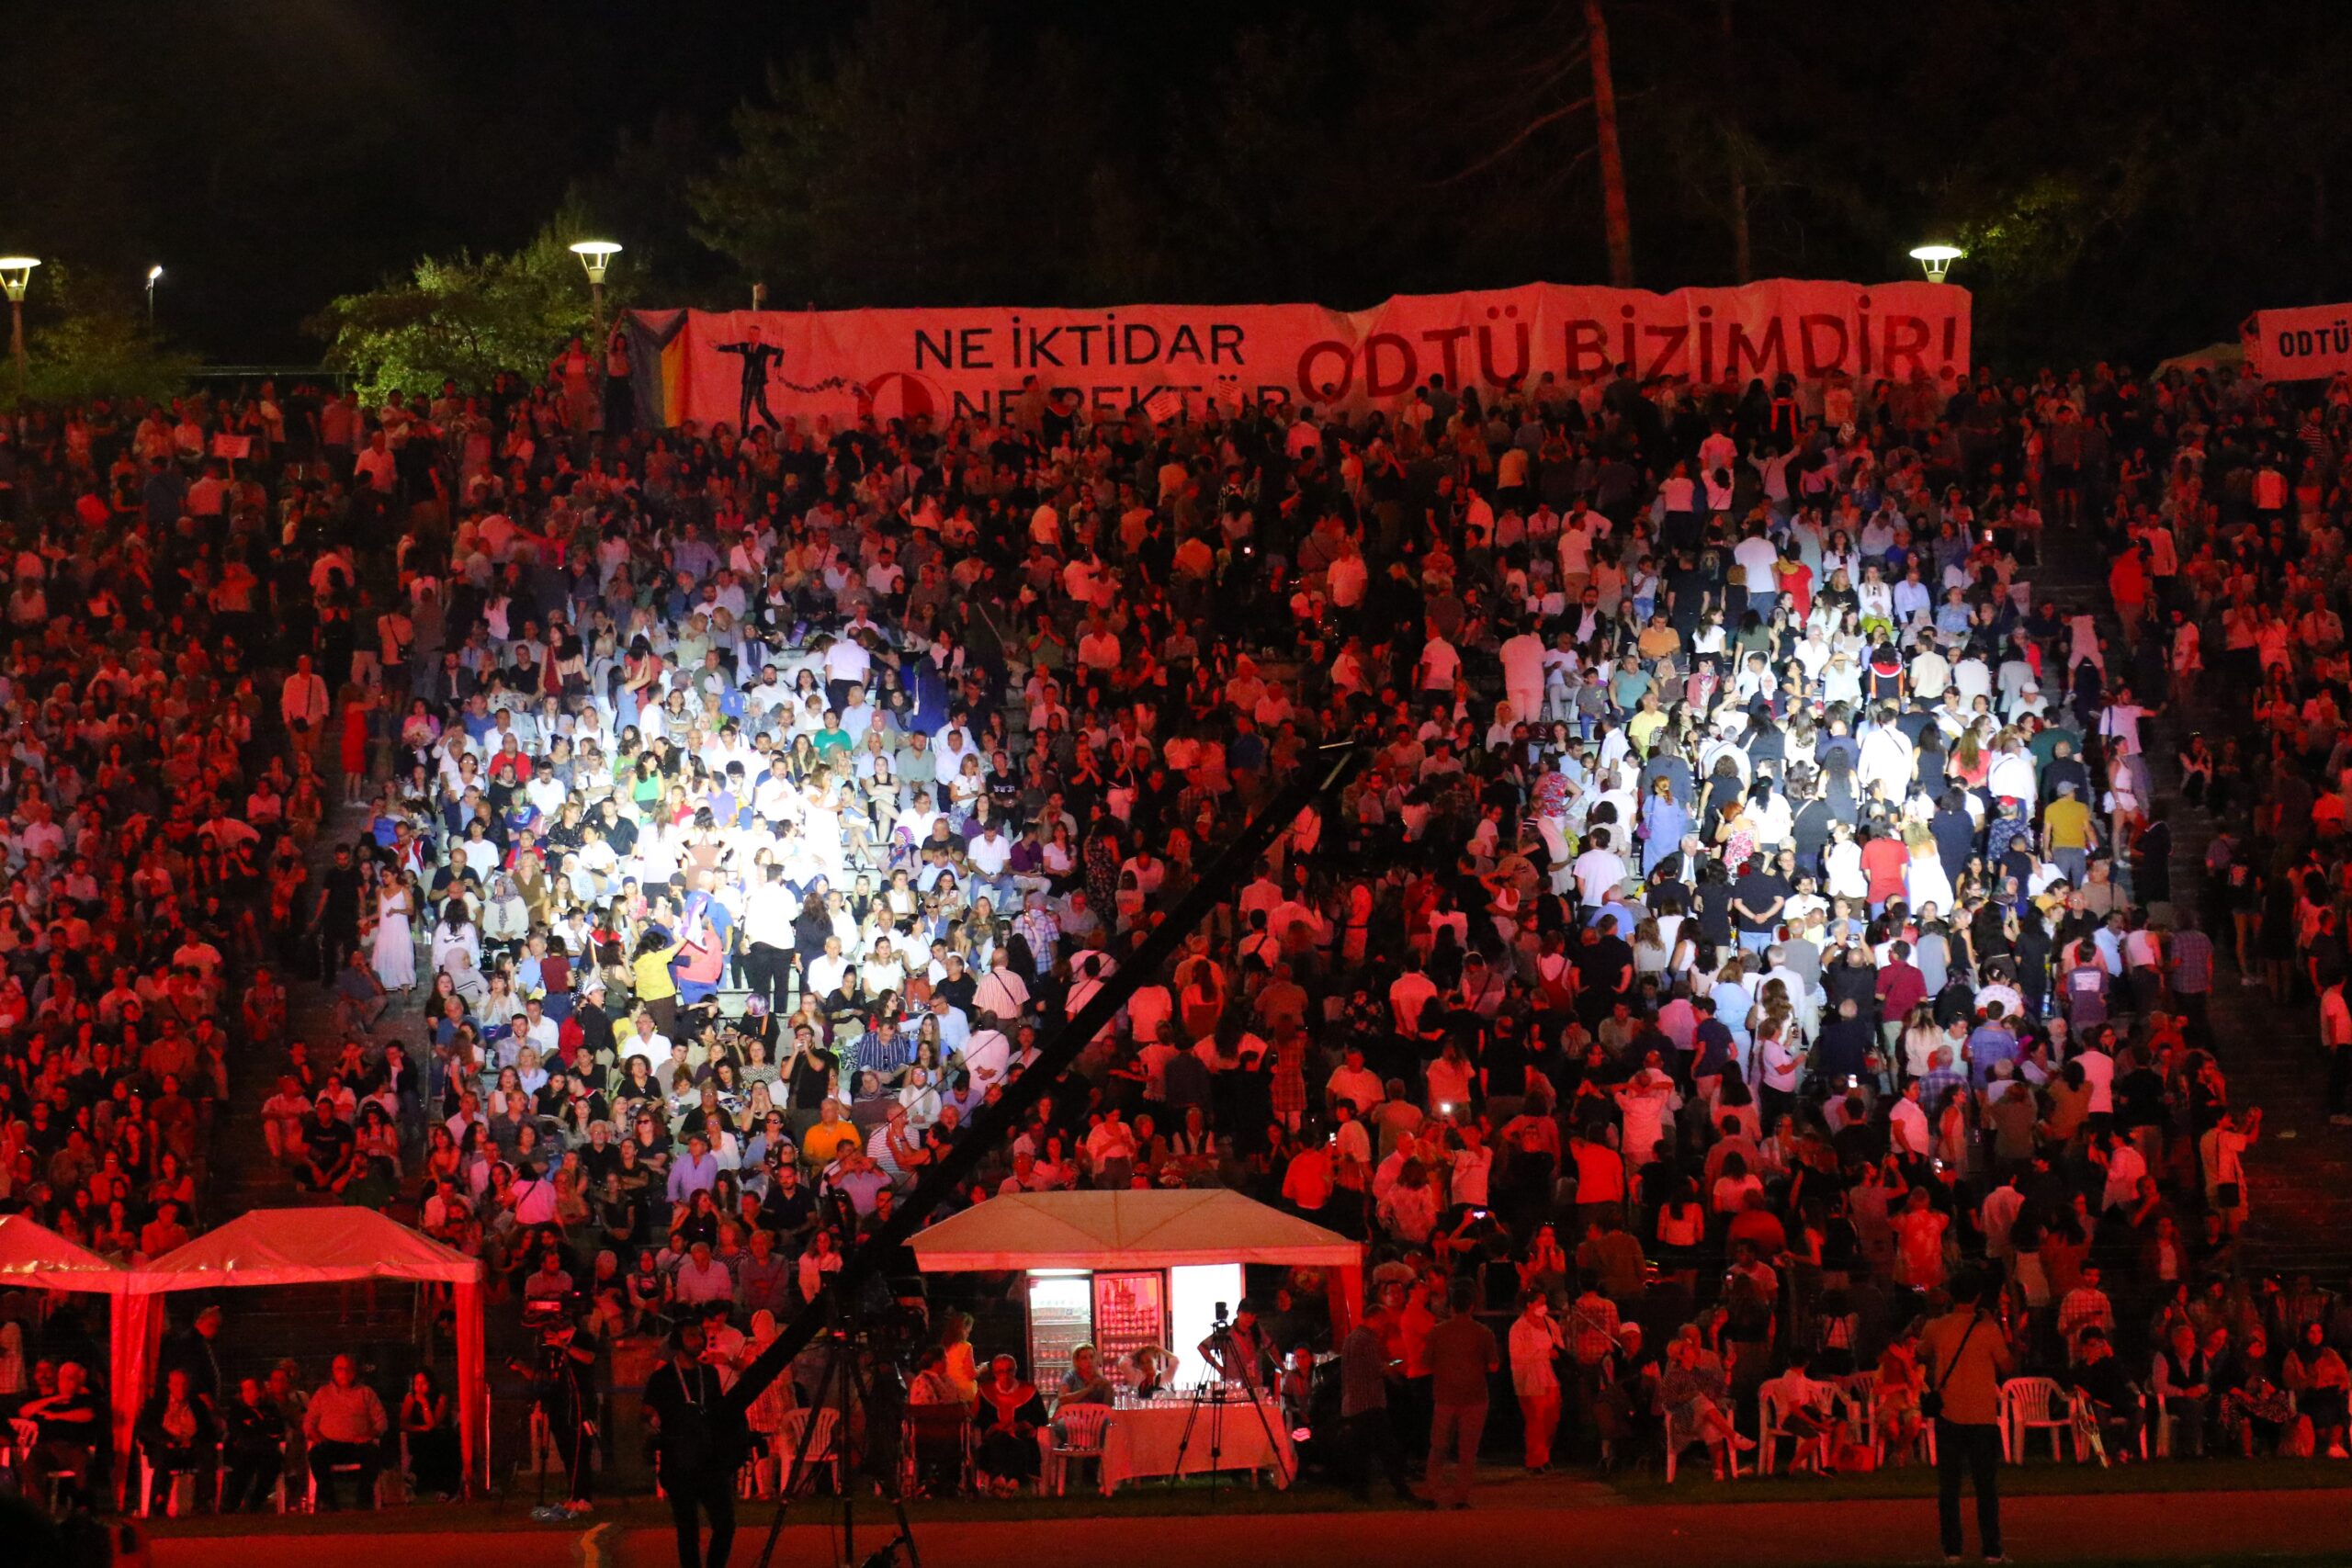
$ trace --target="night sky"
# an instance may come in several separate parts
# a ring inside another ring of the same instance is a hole
[[[103,285],[131,310],[150,264],[168,269],[157,302],[164,332],[213,363],[315,363],[322,346],[301,325],[333,298],[400,276],[421,254],[514,249],[579,188],[651,276],[648,302],[731,302],[749,276],[820,304],[1308,299],[1357,309],[1393,293],[1606,278],[1590,113],[1565,108],[1521,145],[1512,130],[1583,95],[1580,0],[1197,0],[1148,9],[1082,0],[200,0],[169,8],[147,0],[8,1],[0,73],[0,244]],[[2249,310],[2351,296],[2352,119],[2340,111],[2352,64],[2352,9],[2318,0],[1977,0],[1968,6],[1777,6],[1766,0],[1610,0],[1638,283],[1663,289],[1767,276],[1879,279],[1911,275],[1910,244],[1965,226],[1981,238],[1955,278],[1976,293],[1979,344],[2007,360],[2160,355],[2229,336]],[[738,106],[768,102],[767,73],[851,55],[870,85],[847,123],[808,130],[819,154],[763,186],[752,212],[808,212],[723,254],[693,240],[684,193],[735,152]],[[620,147],[662,129],[664,180],[627,179]]]
[[[642,130],[660,113],[692,116],[716,133],[735,104],[760,89],[764,63],[821,40],[837,7],[689,0],[248,0],[165,9],[141,0],[74,0],[15,22],[0,81],[0,245],[113,269],[133,288],[154,261],[168,269],[158,299],[163,324],[214,359],[315,359],[320,345],[301,336],[299,322],[336,293],[368,288],[424,252],[509,247],[529,237],[560,199],[568,183],[610,163],[622,129]]]

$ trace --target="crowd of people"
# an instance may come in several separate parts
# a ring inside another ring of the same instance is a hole
[[[1480,1431],[1435,1391],[1428,1347],[1455,1310],[1493,1316],[1528,1464],[1702,1445],[1723,1469],[1759,1438],[1758,1394],[1813,1423],[1809,1463],[1860,1463],[1833,1416],[1867,1388],[1878,1434],[1916,1435],[1934,1397],[1917,1335],[1963,1275],[2016,1368],[2056,1378],[2110,1451],[2342,1451],[2346,1319],[2332,1293],[2238,1266],[2260,1111],[2235,1101],[2206,1009],[2218,975],[2321,1010],[2336,1111],[2352,1117],[2352,1011],[2344,1002],[2343,514],[2352,393],[2181,372],[1710,386],[1615,376],[1472,389],[1432,379],[1385,406],[1096,415],[1033,383],[993,427],[966,419],[636,429],[618,344],[603,363],[576,344],[541,378],[377,400],[317,390],[24,412],[0,446],[0,505],[14,525],[0,1147],[5,1201],[110,1255],[157,1254],[187,1236],[230,1054],[270,1065],[251,1114],[294,1184],[323,1198],[404,1209],[594,1343],[696,1323],[734,1361],[749,1357],[1084,1001],[1315,746],[1353,740],[1367,766],[1295,822],[957,1201],[1028,1189],[1225,1184],[1363,1241],[1374,1287],[1363,1323],[1336,1336],[1306,1282],[1261,1302],[1272,1367],[1301,1348],[1338,1367],[1354,1482],[1385,1451],[1477,1451]],[[2181,800],[2221,824],[2195,899],[2174,897],[2169,750]],[[959,1329],[918,1370],[988,1419],[995,1409]],[[332,997],[332,1037],[289,1040],[284,976]],[[2108,563],[2064,603],[2037,580],[2071,558]]]

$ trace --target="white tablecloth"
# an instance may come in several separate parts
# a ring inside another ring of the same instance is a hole
[[[1212,1469],[1212,1436],[1219,1454],[1215,1467],[1220,1471],[1270,1470],[1277,1486],[1287,1487],[1295,1463],[1283,1410],[1277,1399],[1266,1398],[1254,1412],[1247,1399],[1237,1397],[1219,1407],[1204,1400],[1194,1418],[1193,1402],[1186,1397],[1114,1408],[1105,1429],[1101,1467],[1102,1489],[1107,1496],[1126,1480],[1179,1473],[1179,1449],[1182,1449],[1181,1473],[1206,1473]],[[1184,1439],[1188,1419],[1193,1424],[1189,1443]]]

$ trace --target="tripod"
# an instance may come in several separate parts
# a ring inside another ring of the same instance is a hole
[[[1279,1461],[1282,1450],[1257,1389],[1246,1383],[1237,1390],[1221,1376],[1212,1376],[1195,1385],[1189,1397],[1189,1407],[1168,1483],[1172,1488],[1185,1475],[1185,1461],[1204,1409],[1207,1413],[1209,1506],[1213,1510],[1217,1506],[1222,1472],[1222,1443],[1227,1406],[1238,1397],[1248,1404],[1265,1435],[1268,1453]]]
[[[841,1543],[837,1562],[841,1568],[891,1568],[902,1547],[907,1568],[922,1567],[899,1477],[903,1466],[894,1463],[888,1478],[876,1478],[894,1514],[898,1530],[880,1547],[862,1560],[855,1551],[855,1516],[859,1451],[854,1441],[854,1419],[861,1414],[871,1422],[877,1407],[873,1393],[882,1376],[884,1354],[855,1324],[855,1308],[844,1302],[832,1325],[810,1415],[788,1469],[780,1478],[775,1511],[754,1568],[770,1568],[795,1494],[813,1480],[808,1468],[820,1446],[808,1437],[821,1411],[839,1411],[830,1446],[839,1483]],[[861,1377],[860,1360],[872,1358]],[[901,1406],[890,1401],[891,1419]]]

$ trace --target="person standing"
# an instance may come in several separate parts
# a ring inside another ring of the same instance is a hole
[[[598,1429],[595,1419],[597,1397],[593,1382],[598,1349],[593,1330],[583,1331],[585,1315],[563,1322],[548,1331],[542,1344],[539,1364],[535,1368],[516,1363],[517,1370],[529,1376],[554,1449],[565,1469],[570,1485],[564,1510],[574,1515],[587,1513],[593,1508],[593,1477]]]
[[[1959,1501],[1963,1470],[1970,1475],[1975,1494],[1981,1554],[1986,1562],[2002,1561],[1997,1472],[2000,1462],[2000,1386],[2011,1370],[2014,1356],[2000,1323],[1979,1307],[1985,1287],[1982,1275],[1970,1269],[1955,1276],[1950,1287],[1951,1309],[1928,1325],[1920,1336],[1919,1355],[1928,1373],[1928,1411],[1935,1418],[1939,1485],[1939,1518],[1942,1549],[1948,1561],[1958,1561],[1964,1544]]]
[[[1430,1450],[1427,1464],[1428,1506],[1467,1509],[1488,1402],[1488,1377],[1500,1367],[1499,1350],[1494,1335],[1473,1315],[1476,1299],[1476,1284],[1469,1280],[1455,1280],[1449,1293],[1449,1316],[1430,1329],[1426,1342],[1432,1404]],[[1446,1474],[1450,1460],[1454,1473],[1450,1487]]]
[[[705,1330],[700,1319],[688,1318],[671,1331],[669,1361],[648,1376],[642,1404],[653,1421],[657,1471],[674,1521],[681,1568],[725,1568],[735,1531],[735,1484],[744,1446],[742,1416],[723,1404],[719,1371],[705,1361]],[[700,1540],[701,1518],[709,1520],[707,1546]]]
[[[1415,1501],[1388,1414],[1387,1385],[1396,1371],[1382,1335],[1378,1310],[1358,1322],[1341,1343],[1341,1414],[1346,1480],[1358,1501],[1369,1501],[1372,1466],[1376,1458],[1397,1498]]]
[[[348,954],[359,949],[365,872],[356,863],[350,845],[336,845],[332,866],[325,874],[311,923],[320,942],[318,976],[322,985],[331,985],[336,980]]]
[[[2324,989],[2321,998],[2322,1047],[2329,1064],[2326,1095],[2331,1126],[2352,1126],[2352,1001],[2348,1003],[2343,980]]]
[[[1524,1292],[1521,1314],[1510,1328],[1509,1343],[1512,1382],[1522,1411],[1525,1450],[1524,1466],[1531,1474],[1550,1471],[1552,1443],[1560,1420],[1562,1394],[1555,1361],[1563,1348],[1562,1328],[1551,1314],[1549,1297],[1542,1289]]]

